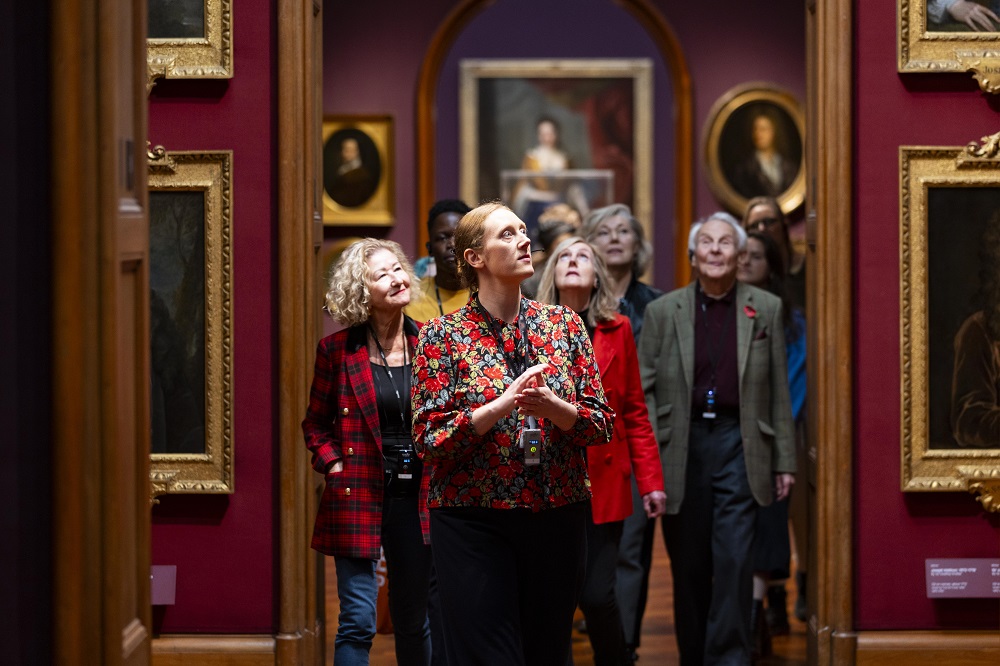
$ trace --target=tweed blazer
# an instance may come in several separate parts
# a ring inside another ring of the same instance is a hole
[[[594,523],[599,524],[623,520],[633,513],[631,485],[631,476],[635,476],[640,495],[665,490],[658,446],[651,427],[639,375],[636,347],[629,319],[619,313],[614,320],[599,323],[593,337],[594,354],[602,379],[607,403],[617,416],[611,442],[589,447],[586,452],[592,494],[592,514]]]
[[[332,462],[341,461],[345,465],[342,472],[326,475],[326,485],[318,507],[311,547],[324,554],[373,559],[380,557],[384,478],[384,466],[377,402],[366,341],[366,326],[360,325],[332,334],[319,342],[309,404],[302,424],[307,448],[312,452],[312,467],[322,474]],[[426,500],[428,475],[425,471],[422,480],[419,505],[422,530],[427,543],[429,530]],[[407,317],[403,325],[411,346],[415,348],[418,325]]]
[[[736,331],[740,405],[740,425],[748,479],[755,500],[761,505],[770,504],[773,496],[773,474],[794,473],[796,469],[794,435],[787,376],[781,301],[777,297],[763,290],[737,282],[735,298]],[[695,355],[695,282],[651,302],[647,309],[638,351],[641,378],[652,425],[660,447],[667,495],[667,513],[677,514],[683,501],[690,426]]]

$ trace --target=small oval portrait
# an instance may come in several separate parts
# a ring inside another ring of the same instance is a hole
[[[373,196],[378,188],[383,168],[378,150],[372,138],[360,129],[348,127],[333,132],[326,141],[323,148],[323,158],[324,188],[326,193],[334,202],[346,208],[358,208],[367,203]]]
[[[804,155],[803,145],[804,121],[798,102],[788,93],[774,88],[754,86],[750,88],[742,87],[726,93],[714,106],[705,129],[705,162],[710,188],[723,205],[736,215],[742,215],[748,200],[759,195],[777,198],[786,214],[802,204],[805,192]]]

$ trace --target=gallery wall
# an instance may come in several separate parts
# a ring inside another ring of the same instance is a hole
[[[162,497],[153,509],[152,565],[177,565],[175,605],[154,606],[154,630],[164,633],[272,633],[275,627],[277,540],[276,530],[276,406],[275,201],[275,93],[274,0],[243,0],[234,4],[233,27],[234,77],[230,80],[159,81],[153,89],[149,103],[149,141],[170,151],[233,150],[232,254],[233,258],[233,405],[234,493],[230,495],[174,495]]]
[[[654,207],[657,259],[655,283],[663,289],[673,288],[674,226],[674,115],[672,85],[661,55],[643,27],[621,5],[610,0],[558,0],[542,3],[525,0],[497,0],[472,18],[446,57],[438,84],[435,191],[439,198],[458,194],[458,60],[468,57],[648,57],[654,61]],[[439,0],[400,4],[386,0],[358,3],[330,0],[325,5],[324,42],[324,114],[388,114],[395,118],[397,223],[394,228],[326,227],[327,248],[346,236],[379,235],[398,241],[410,255],[418,256],[415,224],[425,224],[424,212],[416,211],[415,98],[421,62],[441,22],[460,2]],[[738,3],[708,19],[700,5],[659,0],[652,3],[671,26],[687,60],[693,96],[693,210],[699,217],[721,208],[709,190],[701,158],[703,126],[715,100],[735,86],[756,81],[771,82],[805,100],[804,23],[802,3],[794,1]]]
[[[970,74],[897,74],[896,69],[896,2],[855,2],[856,47],[855,150],[856,269],[854,278],[856,342],[855,377],[856,426],[855,473],[856,557],[855,604],[857,629],[996,629],[1000,622],[1000,609],[995,599],[927,600],[924,569],[926,558],[996,557],[1000,552],[1000,514],[988,514],[972,496],[961,493],[901,493],[900,488],[900,255],[899,146],[961,146],[997,131],[1000,99],[982,94]]]

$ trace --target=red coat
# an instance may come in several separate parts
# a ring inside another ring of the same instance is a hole
[[[306,445],[312,453],[312,467],[322,474],[333,461],[341,460],[345,466],[342,472],[328,475],[316,517],[311,547],[324,554],[375,559],[380,556],[384,477],[381,436],[375,391],[367,348],[365,326],[355,326],[324,338],[318,345],[314,376],[306,416],[302,424]],[[420,491],[421,525],[426,542],[429,531],[426,498],[429,473],[424,473]],[[411,345],[415,348],[418,325],[408,318],[404,326]]]
[[[593,337],[594,350],[607,402],[617,415],[612,440],[608,444],[590,447],[586,450],[592,494],[592,511],[594,523],[598,524],[622,520],[633,513],[630,478],[635,475],[640,495],[645,495],[656,490],[664,491],[664,482],[658,447],[648,416],[643,389],[641,385],[635,342],[628,318],[618,313],[613,321],[599,323]]]

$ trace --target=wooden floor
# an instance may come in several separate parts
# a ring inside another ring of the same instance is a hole
[[[647,609],[643,624],[642,642],[639,651],[639,666],[676,666],[679,662],[674,634],[672,600],[672,583],[667,555],[662,540],[658,522]],[[806,625],[796,620],[790,613],[791,632],[789,636],[774,637],[773,642],[774,655],[758,663],[766,666],[797,666],[806,664]],[[338,610],[335,571],[332,558],[326,558],[326,571],[327,663],[331,663]],[[371,665],[376,666],[394,666],[396,663],[392,635],[378,634],[371,651]],[[576,666],[592,666],[593,662],[589,643],[586,634],[573,632],[573,655]],[[796,594],[793,583],[788,585],[790,605]]]

